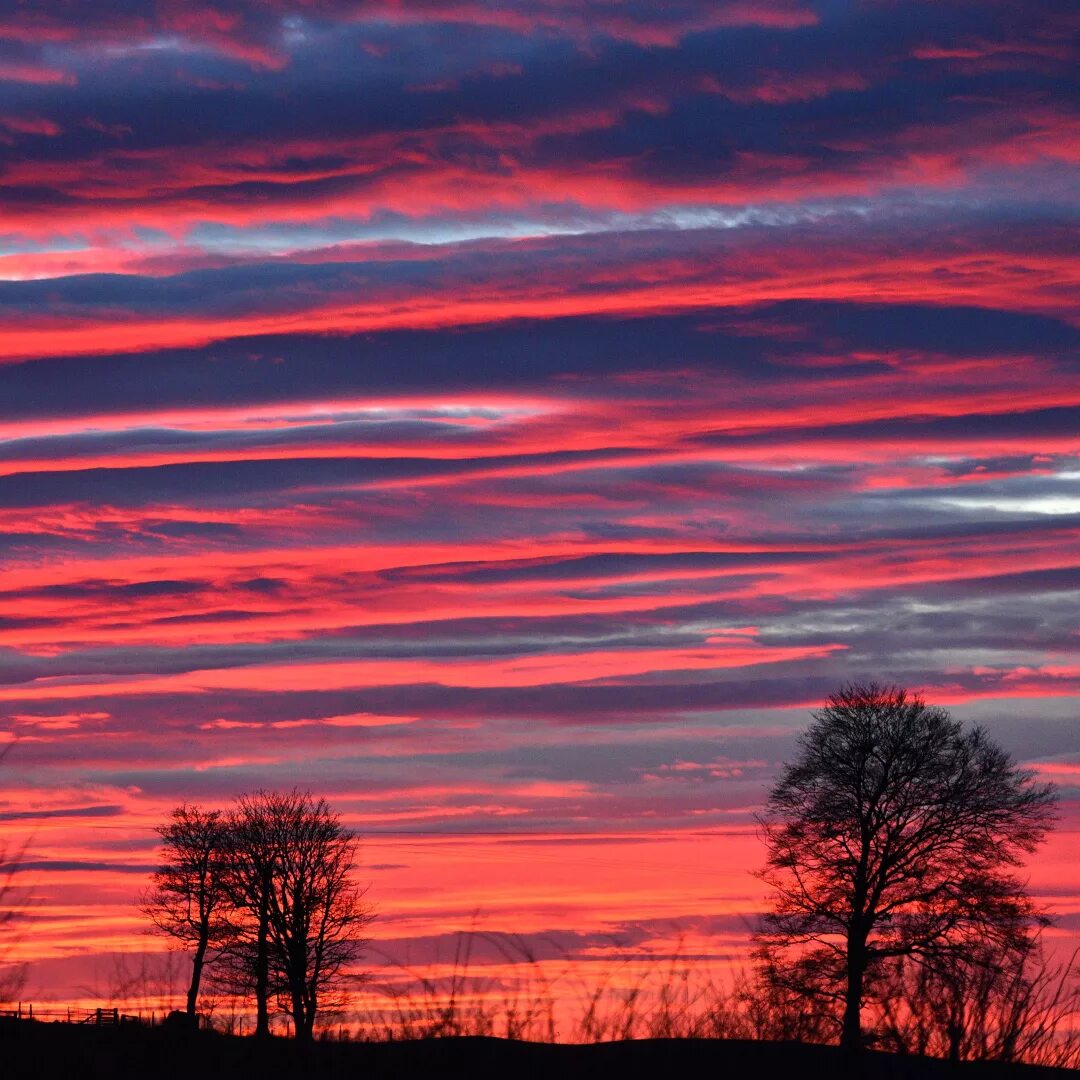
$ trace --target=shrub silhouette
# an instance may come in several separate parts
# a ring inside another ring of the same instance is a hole
[[[899,958],[890,965],[883,978],[881,1016],[877,1026],[876,1045],[891,1050],[959,1060],[992,1060],[1071,1068],[1080,1067],[1080,1030],[1073,1025],[1080,1011],[1080,974],[1075,955],[1065,961],[1055,961],[1047,952],[1041,937],[1033,937],[1002,953],[984,943],[973,942],[969,951],[942,964],[912,963],[909,958]]]
[[[15,848],[6,844],[0,844],[0,1004],[12,1002],[18,997],[26,981],[26,965],[9,961],[10,953],[15,942],[15,928],[27,900],[18,887],[17,876],[25,847]],[[0,765],[4,761],[10,749],[10,745],[0,750]]]

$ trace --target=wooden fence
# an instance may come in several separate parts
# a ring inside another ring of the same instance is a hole
[[[155,1025],[160,1021],[156,1013],[149,1017],[122,1013],[116,1008],[83,1009],[36,1007],[31,1003],[20,1003],[14,1008],[0,1010],[0,1021],[31,1021],[76,1024],[94,1026],[118,1026],[130,1024]]]

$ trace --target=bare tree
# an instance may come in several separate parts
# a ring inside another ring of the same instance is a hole
[[[225,866],[225,883],[232,907],[224,953],[226,979],[232,992],[248,990],[254,995],[256,1007],[256,1037],[268,1038],[270,1031],[270,920],[273,883],[281,858],[282,831],[274,824],[286,797],[263,791],[240,796],[229,816],[229,843]]]
[[[256,996],[257,1034],[269,1033],[269,998],[275,996],[292,1018],[297,1039],[312,1039],[317,1015],[338,1003],[338,996],[364,946],[363,931],[372,917],[352,879],[358,838],[344,827],[325,801],[295,790],[290,793],[259,792],[240,798],[231,819],[231,839],[227,875],[233,900],[242,916],[234,920],[232,942],[227,946],[234,978],[249,982]]]
[[[168,936],[193,951],[191,978],[186,997],[186,1012],[192,1019],[196,1016],[201,979],[210,951],[223,930],[228,899],[222,873],[228,838],[225,818],[221,812],[184,804],[172,811],[170,821],[157,830],[163,842],[162,862],[153,875],[151,888],[140,898],[140,907],[150,919],[152,931]]]
[[[317,1015],[337,998],[352,962],[359,957],[366,942],[361,933],[373,917],[362,902],[362,893],[352,882],[358,839],[342,825],[339,816],[331,811],[325,799],[294,791],[273,801],[274,830],[280,838],[280,860],[271,895],[270,932],[283,1003],[291,1015],[297,1039],[311,1040]]]
[[[899,956],[928,961],[959,953],[975,932],[1002,951],[1024,942],[1040,919],[1014,870],[1035,849],[1054,820],[1054,791],[1021,769],[978,727],[967,731],[945,711],[900,688],[871,684],[846,686],[830,697],[801,738],[798,759],[783,769],[760,820],[769,854],[761,877],[775,889],[774,909],[764,920],[757,939],[763,956],[773,959],[792,955],[809,977],[809,990],[829,988],[841,998],[840,1043],[850,1051],[862,1045],[861,1007],[884,963]]]

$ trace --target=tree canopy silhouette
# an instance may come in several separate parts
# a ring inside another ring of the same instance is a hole
[[[975,935],[1005,951],[1023,944],[1041,919],[1015,870],[1037,846],[1054,820],[1054,791],[1023,770],[978,727],[966,729],[947,712],[898,687],[849,684],[830,696],[800,739],[797,759],[784,767],[760,818],[769,855],[761,876],[775,890],[773,911],[765,917],[757,939],[769,969],[816,997],[832,997],[841,1009],[840,1042],[851,1051],[862,1043],[861,1015],[866,991],[887,960],[903,956],[926,962],[961,953]]]
[[[140,906],[151,921],[152,930],[170,937],[193,951],[192,972],[186,999],[186,1012],[190,1018],[195,1019],[203,970],[212,944],[220,942],[228,899],[224,885],[223,871],[226,851],[230,844],[229,828],[225,815],[219,811],[183,804],[172,811],[170,821],[157,829],[163,844],[161,863],[153,875],[151,888],[140,898]]]
[[[234,817],[234,842],[229,874],[238,906],[246,909],[255,931],[254,948],[245,950],[253,958],[256,993],[260,1024],[266,1008],[265,993],[272,990],[291,1017],[297,1039],[311,1040],[318,1013],[337,990],[366,943],[361,934],[373,917],[362,901],[362,891],[354,885],[351,876],[356,860],[357,839],[324,800],[295,790],[289,793],[260,792],[239,798]]]
[[[270,931],[271,897],[280,857],[281,831],[275,828],[272,805],[277,798],[274,794],[260,791],[252,795],[240,795],[230,814],[230,843],[225,862],[224,879],[231,905],[229,930],[223,946],[226,971],[232,992],[250,990],[255,998],[256,1012],[256,1036],[267,1037],[270,1032]]]
[[[311,1040],[318,1015],[338,1003],[352,964],[366,943],[361,933],[373,917],[353,880],[358,840],[323,799],[297,789],[286,793],[261,791],[239,797],[227,813],[183,804],[172,812],[171,821],[158,830],[163,842],[162,862],[140,904],[155,928],[192,950],[193,964],[186,1011],[194,1017],[204,964],[211,953],[217,958],[215,982],[235,997],[254,996],[256,1008],[256,1035],[269,1035],[272,1000],[291,1016],[297,1039]]]

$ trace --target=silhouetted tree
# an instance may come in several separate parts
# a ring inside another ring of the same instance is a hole
[[[361,891],[351,881],[356,858],[357,837],[342,826],[339,816],[331,811],[325,800],[295,792],[276,800],[273,807],[275,832],[280,836],[281,855],[271,894],[270,931],[281,999],[292,1017],[297,1039],[312,1039],[317,1014],[348,976],[348,969],[367,943],[361,934],[373,917],[363,903]]]
[[[358,841],[323,800],[295,790],[290,793],[260,792],[240,798],[231,818],[228,876],[232,898],[246,918],[233,921],[232,964],[253,986],[257,1008],[257,1035],[269,1031],[269,999],[274,994],[291,1017],[297,1039],[311,1039],[317,1016],[349,976],[348,969],[364,948],[363,930],[372,917],[352,879]]]
[[[240,796],[229,816],[229,843],[225,867],[226,888],[232,905],[224,959],[233,989],[250,988],[256,1003],[256,1037],[269,1037],[270,967],[270,919],[273,882],[281,856],[281,834],[275,824],[278,804],[288,797],[260,791],[250,795]]]
[[[1038,845],[1053,820],[1054,791],[1021,769],[978,727],[967,731],[947,713],[898,687],[848,685],[830,697],[800,739],[798,758],[783,769],[760,819],[769,853],[762,878],[775,889],[774,909],[764,920],[757,939],[763,956],[783,971],[782,956],[794,956],[786,968],[789,975],[802,966],[810,990],[830,987],[841,997],[840,1043],[851,1051],[860,1045],[863,998],[886,960],[903,956],[927,962],[960,952],[976,933],[1003,952],[1027,940],[1038,916],[1013,870]]]
[[[222,933],[228,900],[223,877],[224,861],[230,838],[224,815],[219,811],[183,804],[172,811],[170,821],[157,829],[163,845],[161,864],[153,875],[151,888],[140,898],[140,906],[150,920],[153,931],[170,937],[192,950],[192,971],[186,999],[186,1010],[189,1017],[195,1018],[201,980],[209,952]]]

